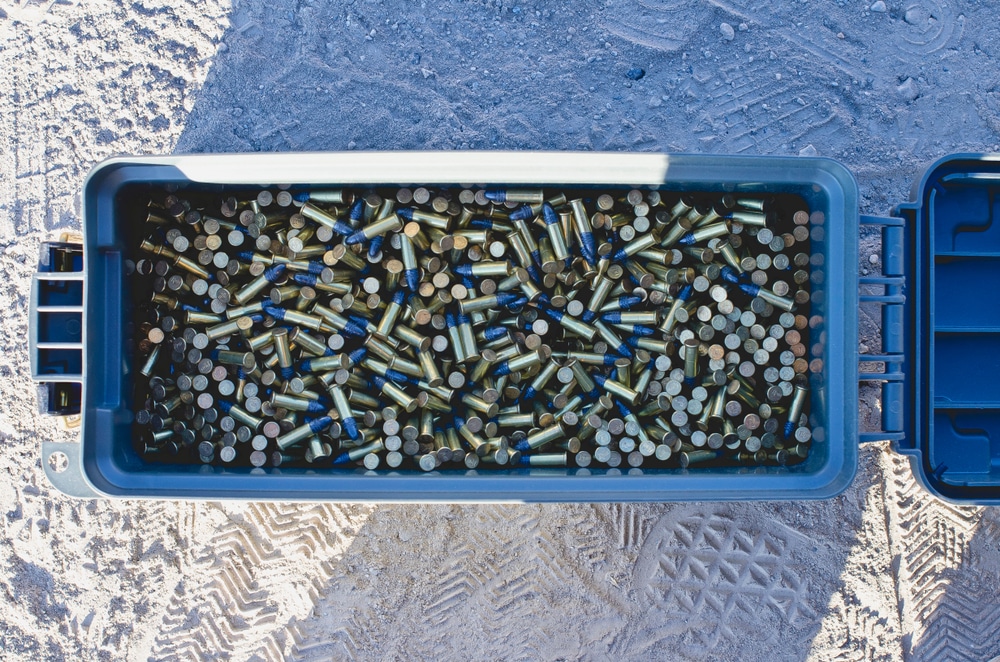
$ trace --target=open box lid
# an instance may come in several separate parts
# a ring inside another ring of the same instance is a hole
[[[886,360],[883,391],[883,422],[886,430],[902,432],[892,441],[896,450],[909,456],[914,474],[928,490],[947,500],[969,504],[1000,505],[1000,320],[1000,221],[1000,168],[1000,155],[953,154],[934,162],[914,184],[910,201],[893,209],[899,224],[883,218],[884,289],[883,350]],[[905,285],[896,286],[893,278],[898,276]]]

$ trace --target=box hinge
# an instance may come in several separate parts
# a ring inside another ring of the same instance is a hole
[[[859,277],[859,302],[881,305],[882,351],[876,354],[859,354],[859,381],[881,383],[881,430],[862,433],[858,436],[861,442],[883,441],[887,440],[897,443],[904,439],[905,405],[905,319],[906,285],[904,241],[905,236],[904,219],[900,217],[879,217],[861,215],[860,224],[880,227],[882,236],[882,277]]]
[[[81,410],[83,359],[83,301],[84,279],[82,244],[74,237],[64,236],[57,242],[46,242],[41,245],[38,270],[32,277],[29,307],[29,332],[28,336],[31,377],[38,382],[38,402],[41,413],[58,416],[77,416]]]

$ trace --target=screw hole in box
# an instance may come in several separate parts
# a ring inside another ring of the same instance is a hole
[[[48,460],[50,468],[56,473],[62,473],[68,468],[69,462],[69,458],[65,453],[57,451],[50,454]]]

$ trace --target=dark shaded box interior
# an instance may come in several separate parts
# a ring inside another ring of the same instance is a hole
[[[178,182],[166,185],[133,184],[123,188],[116,197],[116,216],[124,221],[121,227],[126,259],[137,260],[144,256],[138,246],[148,233],[143,223],[150,199],[161,199],[169,192],[190,200],[195,207],[217,205],[222,198],[231,195],[241,199],[254,198],[262,187],[212,186]],[[254,469],[216,462],[210,467],[201,465],[194,449],[185,449],[177,463],[144,460],[138,451],[142,447],[139,426],[133,426],[132,445],[117,447],[119,459],[132,471],[196,471],[200,473],[268,471],[273,469]],[[564,474],[593,475],[608,472],[652,474],[671,474],[682,469],[652,463],[635,470],[625,466],[615,469],[593,465],[585,469],[570,466],[565,469],[493,468],[468,470],[460,465],[442,465],[433,473],[470,474],[499,471],[543,475]],[[127,306],[124,313],[126,347],[125,358],[126,381],[142,377],[135,374],[137,358],[133,342],[129,342],[135,327],[135,307],[138,300],[148,298],[151,278],[133,275],[123,279],[123,300]],[[818,437],[809,458],[804,462],[787,466],[737,466],[730,462],[683,470],[693,472],[802,472],[826,462],[823,425],[817,425]],[[801,195],[775,191],[767,195],[780,220],[772,229],[777,234],[792,230],[791,216],[795,211],[812,209]],[[280,470],[283,474],[316,471],[337,473],[354,472],[388,474],[412,472],[419,473],[416,468],[382,469],[369,472],[354,466],[334,467],[322,462],[311,465],[304,461],[282,465]],[[592,199],[604,192],[622,198],[630,188],[559,186],[551,190],[567,191],[571,199],[576,192],[581,197]],[[383,196],[394,196],[396,188],[383,185],[364,186],[354,185],[349,188],[359,192],[374,192]],[[823,281],[823,261],[815,258],[810,268],[814,283]],[[803,344],[811,348],[810,331],[820,337],[825,332],[821,324],[815,329],[802,330]],[[134,411],[144,403],[136,400],[138,389],[128,392],[128,409]],[[428,186],[435,191],[456,196],[461,187]],[[825,230],[822,217],[812,228],[813,235],[821,240]],[[811,375],[814,390],[822,393],[823,376]],[[667,198],[684,189],[661,187],[659,191]],[[699,189],[685,192],[708,196],[722,192]],[[810,316],[812,304],[798,308],[796,312]],[[817,302],[822,300],[822,290],[812,284]],[[293,187],[289,190],[300,191],[309,187]],[[823,357],[809,354],[808,359]],[[809,251],[809,242],[801,249]]]

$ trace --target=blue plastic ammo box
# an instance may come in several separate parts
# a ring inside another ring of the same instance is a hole
[[[859,215],[857,183],[849,170],[834,160],[819,158],[548,152],[354,152],[172,156],[110,159],[94,169],[84,185],[83,249],[70,242],[46,244],[32,290],[30,343],[33,378],[41,382],[42,409],[52,414],[81,414],[81,439],[72,443],[42,442],[43,465],[54,486],[73,496],[217,499],[373,501],[646,501],[820,499],[836,496],[855,476],[860,442],[886,440],[909,457],[913,473],[931,493],[954,502],[1000,505],[1000,403],[992,387],[1000,360],[1000,313],[992,298],[1000,289],[1000,227],[991,226],[1000,209],[1000,156],[958,154],[933,163],[913,186],[912,199],[884,218]],[[805,463],[787,467],[656,469],[517,468],[504,471],[316,469],[281,468],[252,469],[148,463],[133,450],[130,392],[135,367],[125,349],[130,300],[125,270],[128,210],[153,188],[168,185],[218,192],[223,186],[282,185],[345,187],[460,184],[648,188],[752,194],[787,193],[802,196],[815,216],[811,225],[813,314],[824,321],[811,331],[824,369],[811,376],[812,449]],[[875,225],[882,232],[883,276],[860,278],[858,272],[859,224]],[[878,355],[858,355],[858,309],[863,301],[881,305],[883,349]],[[858,380],[882,384],[882,432],[858,433]],[[860,285],[881,293],[859,295]],[[859,365],[882,369],[859,371]]]

